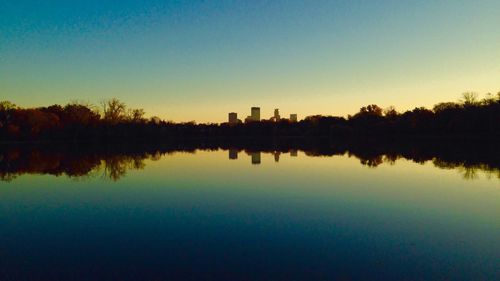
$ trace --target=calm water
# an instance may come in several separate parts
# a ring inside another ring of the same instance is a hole
[[[372,165],[347,155],[311,157],[300,151],[280,154],[217,150],[192,153],[181,152],[145,158],[93,159],[97,166],[78,176],[64,172],[40,172],[54,170],[52,162],[36,162],[40,166],[12,176],[3,175],[4,181],[0,181],[0,280],[6,280],[246,280],[500,280],[500,181],[496,171],[471,170],[458,166],[444,169],[429,161],[419,164],[404,158]],[[10,165],[4,158],[3,168]]]

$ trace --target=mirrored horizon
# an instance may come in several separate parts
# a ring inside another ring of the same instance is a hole
[[[371,168],[375,168],[385,165],[396,165],[402,160],[439,169],[447,169],[455,171],[464,179],[471,180],[484,176],[488,179],[500,179],[500,163],[490,149],[494,149],[494,144],[488,149],[488,144],[483,143],[481,149],[470,143],[450,145],[431,145],[423,143],[397,147],[391,147],[389,143],[384,147],[373,144],[329,144],[319,143],[306,145],[299,143],[283,145],[265,142],[254,144],[242,143],[236,146],[225,144],[210,144],[172,145],[148,144],[137,145],[123,144],[116,146],[94,146],[89,144],[52,146],[48,145],[5,145],[0,148],[0,181],[9,182],[25,175],[51,175],[58,176],[63,175],[73,178],[97,176],[117,181],[127,176],[128,172],[147,169],[148,165],[163,158],[171,158],[174,162],[179,153],[187,153],[195,155],[209,153],[216,153],[218,161],[235,161],[245,163],[254,166],[262,165],[279,164],[284,161],[297,161],[308,163],[315,157],[322,157],[328,159],[338,158],[342,159],[353,158],[357,160],[359,165]]]
[[[82,280],[140,279],[181,280],[360,280],[496,280],[498,276],[499,232],[498,218],[500,194],[497,162],[468,155],[467,151],[436,154],[428,148],[412,149],[393,154],[378,147],[341,149],[314,147],[293,149],[261,146],[207,149],[185,147],[136,147],[113,145],[106,148],[65,147],[59,146],[2,149],[0,172],[4,181],[0,181],[0,268],[0,279],[31,280],[63,279]]]

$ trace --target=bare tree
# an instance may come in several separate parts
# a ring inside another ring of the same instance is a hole
[[[126,105],[122,102],[115,98],[109,100],[101,102],[104,120],[111,123],[117,123],[122,121],[126,119],[127,116],[126,111]]]
[[[128,114],[128,119],[133,122],[136,123],[141,123],[145,121],[144,114],[145,116],[145,111],[142,109],[129,109]]]
[[[466,106],[470,106],[474,105],[478,103],[478,94],[474,92],[466,92],[462,94],[462,98],[461,102]]]

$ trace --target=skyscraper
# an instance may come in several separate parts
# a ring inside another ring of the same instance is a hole
[[[254,121],[260,121],[260,107],[252,107],[251,110],[251,120]]]
[[[280,120],[280,118],[279,109],[275,109],[274,112],[274,121],[279,122]]]
[[[236,124],[238,123],[237,114],[238,113],[232,112],[228,114],[228,120],[229,124]]]

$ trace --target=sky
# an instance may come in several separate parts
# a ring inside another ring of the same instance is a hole
[[[174,121],[220,122],[227,121],[227,112],[235,111],[242,120],[250,114],[250,106],[261,106],[262,117],[270,117],[278,107],[283,117],[296,112],[300,118],[316,114],[343,116],[357,112],[361,106],[375,103],[382,107],[393,105],[400,111],[420,106],[431,107],[438,102],[458,100],[462,92],[495,93],[500,91],[500,0],[405,1],[269,0],[168,1],[126,0],[0,0],[0,100],[9,100],[23,107],[45,106],[78,100],[98,104],[104,100],[116,97],[132,107],[144,108],[148,115]]]

